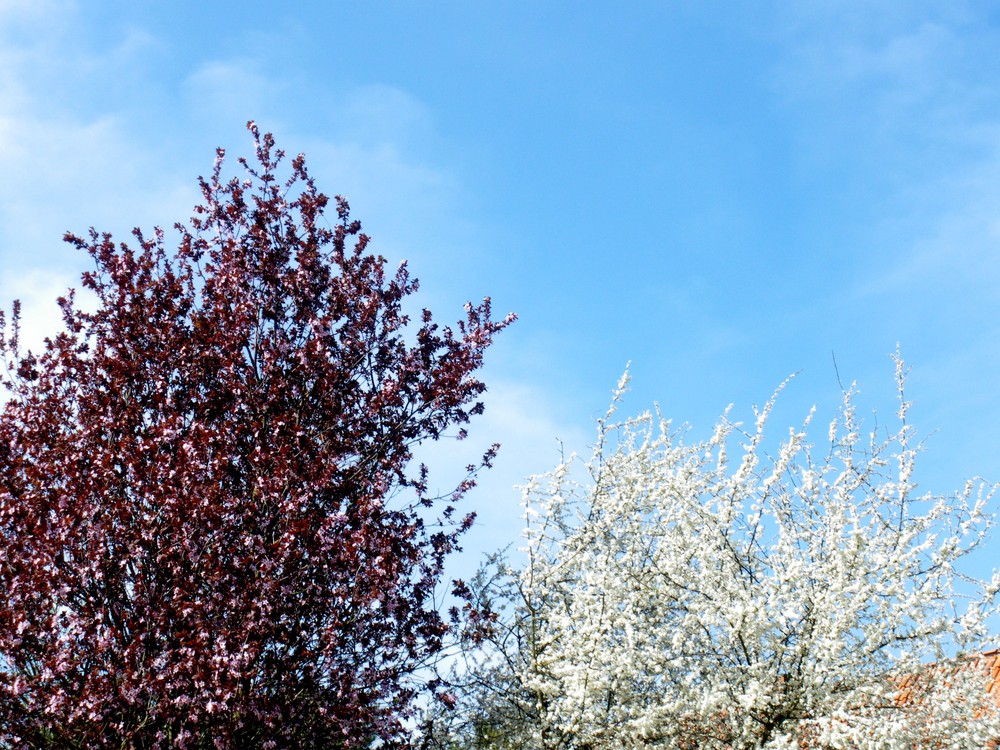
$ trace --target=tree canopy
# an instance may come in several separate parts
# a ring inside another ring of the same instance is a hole
[[[483,383],[475,376],[494,335],[514,319],[493,320],[489,300],[467,307],[457,327],[438,327],[428,310],[412,325],[405,306],[417,285],[404,264],[389,272],[341,197],[334,199],[332,225],[325,216],[330,200],[316,188],[301,155],[290,160],[250,123],[256,158],[239,160],[244,174],[225,180],[222,149],[189,224],[176,224],[177,248],[168,252],[165,231],[136,232],[133,248],[96,231],[65,239],[94,260],[82,281],[96,298],[96,310],[81,310],[72,291],[59,300],[65,328],[32,353],[19,344],[19,307],[0,321],[0,382],[8,395],[0,413],[0,731],[0,746],[79,748],[343,748],[398,741],[418,687],[412,675],[437,654],[447,628],[432,599],[446,558],[473,517],[456,511],[456,501],[472,486],[477,465],[449,498],[428,495],[426,467],[411,467],[412,448],[421,441],[465,434],[463,425],[482,410]]]
[[[849,388],[824,440],[810,443],[804,427],[791,429],[781,443],[764,436],[774,399],[758,412],[748,429],[724,416],[708,439],[693,442],[657,413],[622,421],[602,420],[592,458],[584,466],[572,457],[525,488],[527,559],[521,568],[502,562],[486,569],[474,586],[479,600],[473,638],[480,643],[454,678],[458,709],[432,714],[425,737],[428,746],[545,749],[644,748],[709,749],[981,747],[1000,735],[997,707],[985,698],[988,677],[975,661],[951,660],[958,649],[973,653],[983,647],[1000,580],[964,581],[958,563],[983,543],[991,523],[992,485],[972,480],[950,495],[919,493],[914,472],[920,446],[908,417],[903,363],[896,357],[899,407],[896,429],[866,432],[856,413],[854,388]]]

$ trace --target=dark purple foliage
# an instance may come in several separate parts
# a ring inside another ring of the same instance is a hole
[[[409,326],[402,304],[417,287],[404,265],[388,275],[342,198],[335,198],[336,224],[323,218],[329,198],[318,192],[298,155],[286,180],[276,176],[283,154],[251,122],[257,160],[240,160],[246,178],[222,180],[222,150],[189,226],[180,225],[177,252],[167,252],[162,231],[148,238],[136,229],[134,249],[96,232],[66,240],[92,256],[96,268],[82,278],[99,302],[95,313],[82,312],[71,294],[60,301],[66,329],[33,355],[18,347],[18,305],[7,325],[0,313],[0,380],[8,393],[0,423],[0,747],[119,748],[347,748],[402,741],[401,721],[412,711],[415,672],[439,650],[446,630],[431,596],[458,535],[472,521],[427,495],[426,470],[408,471],[413,446],[479,414],[484,386],[475,376],[493,336],[514,319],[492,320],[488,298],[454,328],[439,328],[426,310],[418,327]]]

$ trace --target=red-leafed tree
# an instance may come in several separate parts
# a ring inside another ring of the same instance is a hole
[[[476,467],[453,495],[439,500],[428,496],[425,467],[409,468],[413,445],[455,431],[482,409],[477,371],[493,336],[513,319],[493,320],[488,298],[453,329],[437,327],[426,310],[419,325],[409,326],[403,305],[417,286],[404,266],[387,275],[384,259],[371,253],[344,200],[335,199],[336,221],[323,216],[329,199],[317,190],[300,154],[283,177],[282,154],[251,122],[257,159],[241,161],[243,178],[224,179],[222,150],[190,225],[177,225],[180,246],[168,253],[161,230],[150,237],[135,230],[136,246],[116,245],[107,234],[65,238],[94,259],[82,285],[97,297],[96,312],[82,310],[71,293],[59,300],[66,328],[33,354],[18,346],[18,305],[5,325],[0,317],[0,379],[7,391],[0,427],[0,747],[91,748],[347,748],[399,742],[417,690],[414,675],[440,649],[447,627],[433,605],[443,561],[472,517],[455,514],[454,501],[471,486]]]

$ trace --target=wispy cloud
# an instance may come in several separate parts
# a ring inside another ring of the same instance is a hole
[[[1000,38],[985,6],[971,3],[885,3],[791,3],[781,34],[785,52],[775,72],[775,85],[790,117],[796,120],[803,155],[833,174],[838,163],[849,164],[850,178],[868,180],[868,186],[832,184],[829,191],[868,187],[865,197],[875,205],[860,248],[848,248],[832,262],[849,264],[852,282],[842,292],[843,326],[901,340],[904,354],[914,363],[913,392],[923,395],[923,423],[942,427],[944,434],[931,443],[937,460],[967,474],[982,471],[995,462],[995,429],[1000,413],[994,394],[1000,367],[1000,300],[995,291],[1000,278],[1000,86],[996,79],[994,61]]]
[[[474,462],[492,442],[500,442],[501,448],[493,468],[480,474],[477,487],[470,493],[465,509],[477,511],[477,523],[463,541],[467,554],[456,566],[456,575],[469,576],[482,554],[494,552],[511,545],[516,551],[523,525],[519,487],[524,485],[530,475],[545,473],[555,468],[562,458],[574,452],[586,456],[595,436],[575,424],[568,424],[560,420],[554,410],[551,395],[530,384],[509,379],[487,377],[489,390],[485,398],[486,412],[470,424],[470,437],[462,442],[446,439],[421,446],[416,457],[433,469],[431,488],[443,493],[453,487],[463,474],[462,467]]]
[[[5,6],[0,12],[19,14],[18,34],[8,28],[0,36],[0,170],[5,176],[0,185],[0,258],[3,274],[26,273],[39,266],[77,267],[83,260],[68,259],[60,238],[66,230],[84,232],[90,226],[124,235],[134,226],[175,220],[177,205],[190,206],[194,190],[184,188],[158,154],[150,152],[141,134],[136,133],[124,108],[112,105],[87,108],[77,106],[83,88],[92,90],[105,77],[119,70],[128,70],[151,44],[149,36],[137,31],[126,36],[119,45],[95,52],[84,48],[75,41],[71,30],[76,14],[75,6],[67,2],[46,3],[45,12],[22,9],[19,4]]]
[[[262,72],[253,60],[242,57],[214,59],[199,63],[182,81],[180,87],[180,104],[202,133],[215,133],[217,138],[231,135],[249,119],[257,119],[268,129],[280,130],[287,126],[281,102],[290,100],[296,94],[288,83]]]
[[[976,15],[982,13],[965,4],[891,3],[874,4],[809,4],[790,11],[781,35],[787,51],[775,73],[775,84],[790,114],[799,121],[800,145],[804,158],[833,163],[857,163],[852,175],[868,177],[870,199],[877,202],[878,223],[870,236],[871,244],[857,261],[857,281],[852,295],[858,300],[994,282],[1000,274],[997,220],[1000,208],[1000,88],[983,62],[992,59],[1000,37]]]

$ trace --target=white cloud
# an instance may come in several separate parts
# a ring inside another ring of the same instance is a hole
[[[243,58],[215,59],[199,65],[181,84],[182,103],[196,121],[202,138],[207,131],[234,156],[249,152],[249,139],[240,132],[248,119],[254,119],[262,131],[274,133],[277,146],[290,154],[305,152],[310,171],[322,192],[346,196],[354,214],[373,237],[375,250],[396,262],[405,258],[413,261],[419,276],[424,263],[418,262],[421,257],[431,262],[442,257],[457,263],[475,254],[471,225],[462,209],[463,191],[456,176],[424,153],[436,137],[433,118],[425,104],[401,89],[383,84],[368,84],[340,90],[333,84],[310,112],[308,121],[298,121],[294,103],[284,108],[283,102],[316,101],[316,92],[304,88],[294,79],[276,79],[259,70],[254,62]]]
[[[980,284],[998,277],[1000,188],[1000,92],[989,64],[1000,39],[974,8],[964,3],[886,3],[792,4],[780,35],[789,51],[775,71],[775,84],[792,117],[800,121],[799,152],[803,159],[836,164],[856,164],[851,175],[867,175],[881,189],[871,194],[882,222],[871,240],[879,243],[858,266],[857,298]]]
[[[38,351],[42,348],[44,339],[53,335],[62,329],[61,313],[56,302],[57,298],[64,295],[69,287],[79,287],[78,283],[66,274],[46,272],[38,270],[31,270],[25,273],[16,275],[4,275],[0,284],[0,299],[3,307],[9,315],[10,308],[9,301],[19,299],[21,303],[21,348]]]
[[[403,144],[417,142],[431,136],[434,124],[431,112],[422,102],[401,89],[383,84],[370,84],[355,88],[346,95],[341,117],[343,121],[339,130],[349,135],[352,140],[370,144],[387,143]]]
[[[1000,279],[1000,90],[992,62],[999,42],[994,23],[978,16],[990,10],[961,3],[832,4],[823,11],[804,3],[786,42],[792,50],[775,76],[791,117],[801,122],[801,148],[810,158],[823,151],[837,167],[829,172],[866,178],[879,186],[865,195],[876,204],[873,224],[861,239],[862,249],[848,248],[830,264],[848,263],[854,280],[837,301],[845,331],[861,330],[843,337],[853,345],[878,331],[885,339],[901,341],[904,356],[914,365],[910,386],[917,399],[916,421],[940,430],[928,443],[935,465],[924,482],[950,487],[954,478],[985,472],[992,481],[1000,408],[994,395],[1000,370],[1000,301],[995,292]]]
[[[444,493],[450,490],[463,475],[462,466],[474,462],[494,442],[500,442],[501,448],[493,467],[479,475],[479,484],[468,495],[462,509],[477,511],[477,523],[462,541],[464,552],[449,566],[452,577],[470,577],[485,555],[511,545],[511,554],[516,556],[523,524],[520,488],[531,475],[546,473],[555,468],[564,452],[588,455],[595,434],[581,429],[579,425],[566,423],[556,415],[552,396],[529,384],[508,379],[490,377],[488,369],[483,377],[489,389],[485,397],[486,411],[469,425],[470,438],[460,443],[448,438],[420,445],[415,458],[426,463],[431,471],[431,489]]]
[[[260,73],[253,61],[243,58],[235,58],[226,60],[212,60],[201,64],[183,80],[181,89],[184,105],[203,127],[212,128],[220,125],[229,130],[235,127],[242,127],[250,118],[268,123],[268,128],[278,128],[283,114],[276,105],[288,94],[287,89],[277,80]]]
[[[124,35],[120,43],[94,52],[81,47],[71,30],[78,13],[72,3],[45,3],[44,13],[26,10],[8,3],[0,11],[17,13],[22,22],[17,35],[9,27],[0,32],[0,172],[5,176],[0,185],[0,278],[34,268],[56,268],[62,271],[87,265],[85,258],[73,254],[60,240],[66,230],[82,234],[91,226],[125,239],[134,226],[168,225],[187,215],[197,193],[194,183],[184,184],[174,176],[173,161],[166,161],[145,142],[145,133],[136,129],[124,108],[95,106],[92,113],[78,105],[81,91],[89,87],[99,91],[103,85],[121,81],[155,42],[149,35],[135,30]]]
[[[75,7],[75,3],[65,0],[0,0],[0,17],[9,22],[13,20],[34,20],[46,18],[51,18],[53,13],[64,14],[71,8]]]

